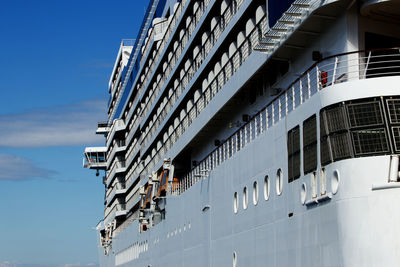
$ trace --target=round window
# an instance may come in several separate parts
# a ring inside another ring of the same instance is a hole
[[[253,184],[253,204],[256,205],[257,205],[258,201],[258,184],[256,180]]]
[[[238,193],[236,192],[235,191],[234,196],[233,205],[234,213],[237,213],[238,211],[239,201],[238,197]]]
[[[340,184],[340,176],[338,170],[334,170],[331,180],[331,185],[332,193],[335,194],[338,192],[339,182]]]
[[[300,195],[301,199],[301,203],[304,205],[306,201],[307,194],[306,185],[304,182],[301,187],[301,191]]]
[[[278,169],[276,179],[276,191],[277,195],[281,195],[282,194],[283,184],[283,174],[281,169]]]
[[[270,180],[268,175],[266,175],[264,179],[264,196],[265,200],[268,200],[269,199],[270,189]]]
[[[247,187],[244,187],[243,192],[243,209],[247,209],[248,205],[248,192]]]

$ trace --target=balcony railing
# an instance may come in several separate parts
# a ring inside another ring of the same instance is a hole
[[[240,128],[223,143],[202,160],[197,167],[193,168],[178,184],[170,185],[169,193],[174,195],[183,193],[194,184],[201,179],[201,177],[214,169],[253,140],[266,131],[306,101],[313,95],[328,86],[353,80],[357,80],[380,77],[400,75],[400,48],[392,48],[390,49],[378,49],[366,51],[360,51],[345,53],[329,57],[313,65],[295,81],[283,92],[257,114],[247,123]]]
[[[120,211],[122,211],[121,212],[126,210],[126,205],[124,204],[115,204],[109,211],[105,216],[104,222],[106,223],[110,221],[111,219],[112,218],[118,215],[117,212]]]
[[[107,137],[107,146],[110,146],[110,144],[113,139],[115,132],[118,131],[123,130],[125,128],[125,124],[123,120],[121,119],[115,119],[110,129],[109,134]]]
[[[183,77],[182,76],[177,87],[167,100],[167,105],[163,108],[161,113],[157,117],[156,121],[151,126],[149,130],[145,135],[146,136],[142,145],[144,148],[153,137],[156,131],[168,113],[185,89],[194,75],[201,66],[201,65],[216,42],[231,20],[234,15],[240,7],[243,1],[238,1],[237,5],[234,0],[224,12],[218,22],[211,31],[204,44],[201,50],[192,61],[191,65],[188,68]],[[161,79],[153,93],[143,112],[144,115],[149,111],[156,97],[161,89],[161,83],[164,79]],[[174,66],[170,62],[164,76],[168,77],[170,70],[171,72]],[[174,57],[178,58],[184,47],[184,43],[179,51],[175,51]]]
[[[168,42],[175,27],[180,18],[180,16],[184,8],[188,2],[188,0],[182,0],[177,9],[173,14],[170,22],[167,27],[164,37],[161,41],[161,42],[158,48],[157,47],[157,52],[148,69],[144,74],[145,75],[145,79],[142,84],[142,86],[139,87],[134,100],[132,102],[134,103],[129,111],[129,114],[133,114],[137,107],[136,103],[139,97],[142,93],[145,87],[144,85],[146,85],[148,80],[150,76],[153,72],[154,68],[160,57],[165,47]],[[129,115],[129,118],[125,121],[129,121],[130,117]],[[147,43],[151,43],[150,39]],[[207,0],[205,1],[209,1],[211,0]]]
[[[178,125],[174,125],[174,129],[167,139],[145,167],[145,171],[147,174],[162,157],[173,145],[178,139],[181,134],[186,130],[205,107],[209,104],[211,100],[220,90],[223,86],[245,61],[249,57],[262,34],[266,24],[266,17],[264,16],[246,38],[229,60],[221,68],[221,69],[210,82],[194,104],[192,108],[186,112],[185,116],[180,121]],[[170,103],[161,114],[166,115],[172,107]],[[178,98],[175,93],[171,98],[175,96],[175,102]]]
[[[110,195],[111,196],[115,194],[117,190],[122,190],[126,189],[125,184],[126,183],[121,183],[119,182],[117,183],[113,186],[111,190],[108,191],[106,196],[108,199]]]
[[[121,169],[126,167],[126,161],[124,160],[119,160],[115,159],[109,171],[108,170],[107,183],[108,184],[110,183],[118,169]]]

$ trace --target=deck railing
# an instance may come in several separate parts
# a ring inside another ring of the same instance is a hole
[[[266,24],[266,17],[264,16],[244,40],[242,44],[238,47],[236,51],[221,68],[221,69],[208,84],[208,85],[193,105],[193,107],[187,111],[185,115],[178,124],[173,126],[173,131],[169,133],[168,138],[164,141],[163,145],[158,148],[155,154],[150,161],[145,164],[144,172],[148,173],[163,156],[173,145],[178,139],[181,134],[186,130],[205,107],[209,104],[211,100],[220,90],[229,79],[239,68],[242,65],[252,52],[255,45],[256,46]],[[172,107],[172,103],[177,100],[180,89],[169,98],[175,98],[174,100],[169,102],[168,106],[163,108],[161,119],[166,116]],[[185,87],[181,87],[183,91]],[[160,119],[159,125],[162,120]]]
[[[176,88],[174,88],[173,92],[168,98],[166,106],[163,108],[161,113],[157,115],[157,119],[150,127],[147,133],[145,133],[146,137],[143,141],[142,145],[144,148],[153,137],[157,129],[186,87],[196,72],[201,66],[206,57],[216,42],[231,20],[234,15],[240,7],[243,1],[232,1],[222,14],[219,21],[217,22],[204,42],[204,44],[199,52],[191,62],[190,66],[185,70],[185,74],[179,80],[179,82]],[[192,19],[191,23],[190,23],[189,28],[193,28],[192,31],[186,31],[181,43],[174,52],[174,56],[168,62],[168,66],[163,76],[157,84],[150,97],[145,109],[141,113],[142,118],[148,113],[156,97],[162,89],[165,81],[165,77],[169,76],[185,47],[189,37],[192,33],[196,24],[198,21]],[[204,13],[204,10],[200,11]],[[190,27],[193,23],[193,27]]]
[[[400,75],[400,48],[391,48],[389,49],[378,49],[365,51],[360,51],[345,53],[329,57],[313,65],[297,79],[284,91],[240,128],[213,151],[208,155],[194,168],[176,184],[169,184],[169,194],[176,195],[183,193],[194,184],[206,176],[216,167],[242,149],[249,143],[282,119],[289,113],[305,102],[314,94],[328,86],[353,80],[358,80],[386,76]]]

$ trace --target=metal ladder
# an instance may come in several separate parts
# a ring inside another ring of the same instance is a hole
[[[271,53],[284,42],[308,16],[310,13],[311,7],[313,0],[296,0],[282,16],[273,27],[269,29],[261,39],[259,39],[259,43],[254,47],[254,51],[255,50],[267,53]]]

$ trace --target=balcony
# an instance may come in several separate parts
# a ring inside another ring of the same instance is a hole
[[[107,186],[109,186],[115,176],[115,174],[125,172],[126,170],[126,162],[125,160],[121,160],[115,159],[109,171],[108,171]]]
[[[123,203],[119,203],[117,204],[116,204],[110,209],[109,210],[105,216],[104,221],[105,226],[107,223],[111,221],[116,217],[123,216],[127,214],[126,205]]]
[[[106,122],[98,122],[98,126],[96,132],[96,134],[103,134],[105,135],[109,133],[110,129],[110,127],[111,125]]]
[[[125,183],[121,183],[119,182],[115,184],[111,190],[107,195],[107,206],[109,206],[112,202],[114,198],[126,193],[126,190]]]
[[[100,170],[101,169],[106,169],[106,147],[87,147],[85,149],[83,161],[83,166],[84,168]]]
[[[125,130],[125,122],[121,119],[115,119],[109,131],[109,136],[107,138],[107,146],[110,146],[116,132],[118,131]]]

